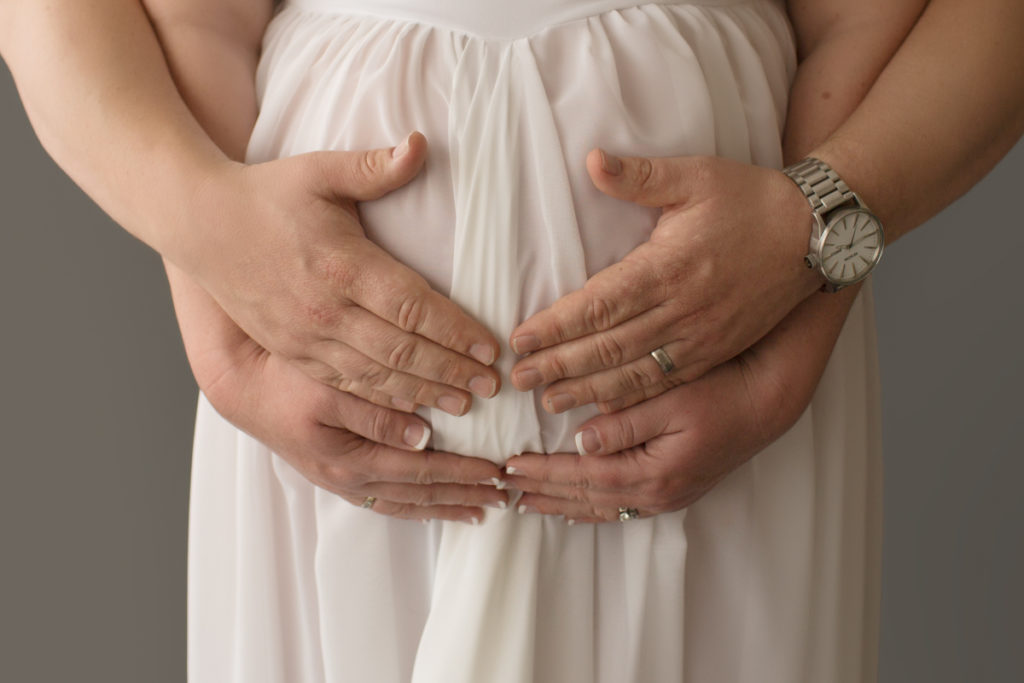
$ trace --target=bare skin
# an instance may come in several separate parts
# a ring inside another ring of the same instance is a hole
[[[514,350],[532,353],[516,365],[510,378],[521,391],[547,385],[544,406],[553,413],[596,400],[604,410],[614,410],[691,380],[751,345],[822,284],[823,279],[800,265],[808,246],[807,206],[792,182],[778,172],[707,158],[613,159],[614,174],[596,153],[587,161],[591,176],[599,190],[621,199],[664,209],[652,240],[572,293],[523,323],[510,337]],[[804,2],[789,2],[803,58],[791,100],[792,111],[786,134],[787,147],[829,162],[884,222],[887,242],[894,242],[959,196],[991,169],[1021,135],[1024,49],[1019,39],[1024,7],[1012,0],[988,0],[980,4],[933,0],[904,47],[886,64],[925,2]],[[666,378],[648,353],[663,346],[678,368]],[[860,107],[856,105],[878,73],[881,78]]]

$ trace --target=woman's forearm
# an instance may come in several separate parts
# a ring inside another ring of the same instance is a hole
[[[982,178],[1019,139],[1024,128],[1024,6],[1019,0],[932,0],[919,21],[855,113],[825,142],[811,152],[834,167],[842,178],[859,193],[884,222],[887,242],[891,242],[934,215]]]
[[[0,52],[9,66],[29,116],[42,143],[63,169],[104,209],[131,233],[176,263],[188,264],[192,252],[200,247],[188,219],[190,200],[199,190],[205,177],[229,161],[195,121],[176,89],[153,30],[138,0],[0,0]]]

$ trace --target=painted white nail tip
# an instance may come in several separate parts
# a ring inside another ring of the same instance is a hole
[[[512,475],[516,475],[520,473],[519,469],[518,471],[514,466],[509,466],[505,468],[507,473]]]
[[[503,490],[507,488],[507,482],[495,477],[490,479],[490,482],[499,490]]]
[[[503,510],[507,509],[507,503],[504,501],[499,500],[497,503],[498,508]]]
[[[566,520],[567,526],[571,527],[575,525],[576,524],[576,520],[572,519],[568,519]]]
[[[424,432],[420,440],[414,448],[419,451],[424,450],[432,434],[432,429],[428,426],[424,425]],[[579,438],[577,435],[577,439]]]
[[[525,505],[520,505],[517,510],[519,515],[525,514],[527,511],[527,506]]]
[[[579,455],[583,456],[587,455],[582,442],[582,436],[583,432],[582,431],[575,433],[575,444]]]

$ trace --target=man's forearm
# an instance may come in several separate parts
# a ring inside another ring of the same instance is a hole
[[[830,164],[884,221],[888,243],[930,218],[977,182],[1017,142],[1024,128],[1024,5],[1019,0],[932,0],[909,36],[855,113],[825,142],[812,153]]]
[[[41,142],[62,168],[104,209],[127,230],[172,260],[185,263],[195,245],[186,219],[188,202],[207,175],[228,161],[199,126],[177,92],[151,26],[138,0],[0,0],[0,52],[10,67],[26,109]]]

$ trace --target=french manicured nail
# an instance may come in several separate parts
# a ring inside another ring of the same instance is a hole
[[[540,339],[534,335],[522,335],[512,339],[511,344],[514,352],[519,355],[529,353],[540,348]]]
[[[526,513],[532,509],[528,507],[528,506],[524,504],[525,505],[519,505],[517,509],[518,514],[522,515]]]
[[[567,526],[571,527],[575,525],[576,524],[576,520],[569,518],[566,521]]]
[[[465,413],[465,401],[461,398],[454,396],[446,395],[438,399],[437,406],[446,412],[459,417]]]
[[[577,401],[575,397],[565,393],[555,395],[547,400],[547,405],[551,413],[561,413],[577,406]]]
[[[487,506],[493,508],[504,510],[507,509],[507,503],[503,500],[497,500],[499,501],[494,501],[486,503]]]
[[[615,176],[621,174],[623,167],[620,159],[602,150],[600,153],[601,159],[601,164],[602,168],[607,174]]]
[[[412,447],[416,450],[423,450],[428,442],[431,435],[431,429],[421,424],[411,424],[405,430],[403,436],[403,441],[408,445]]]
[[[471,379],[469,383],[469,388],[473,393],[482,398],[490,398],[494,396],[497,390],[497,385],[496,381],[490,378],[482,376],[478,376]]]
[[[489,481],[499,490],[505,490],[508,485],[505,481],[497,478],[493,478]]]
[[[479,362],[485,365],[489,366],[493,364],[495,360],[495,353],[492,346],[484,344],[473,344],[470,349],[470,355]]]
[[[521,390],[526,391],[541,385],[543,382],[543,377],[540,371],[534,368],[527,368],[516,373],[517,384]]]
[[[575,442],[579,455],[586,455],[600,451],[602,447],[600,436],[595,428],[589,428],[575,434]]]
[[[410,142],[411,132],[399,145],[395,147],[392,154],[394,159],[398,159],[405,155],[409,150],[410,146]]]
[[[395,397],[392,397],[390,401],[393,406],[397,409],[406,412],[413,412],[415,409],[415,404],[409,401]]]
[[[513,466],[510,466],[506,467],[506,473],[512,475],[516,475],[520,474],[520,471]]]

